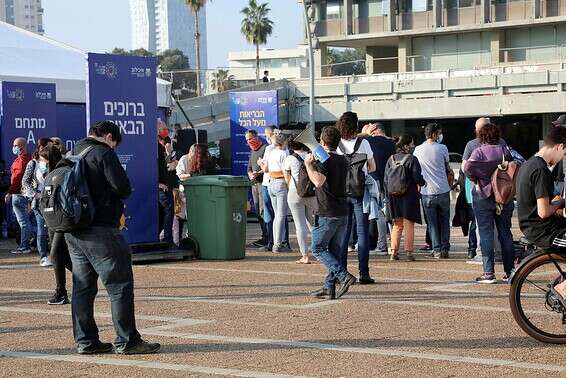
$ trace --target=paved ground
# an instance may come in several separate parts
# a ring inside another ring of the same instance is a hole
[[[563,347],[540,344],[522,333],[512,318],[507,301],[508,286],[504,284],[482,286],[471,282],[482,268],[464,262],[465,241],[458,230],[454,230],[452,256],[448,261],[429,261],[418,255],[418,262],[391,262],[381,257],[371,257],[371,272],[378,282],[372,286],[354,286],[342,300],[322,301],[308,297],[307,292],[319,288],[324,270],[320,264],[295,265],[296,254],[257,253],[249,250],[246,260],[228,262],[194,261],[155,263],[135,266],[137,323],[143,337],[164,344],[159,355],[127,357],[111,355],[84,357],[74,354],[71,330],[70,306],[47,306],[46,301],[53,285],[52,271],[38,267],[36,256],[11,256],[4,242],[0,251],[0,377],[32,376],[188,376],[215,375],[238,376],[302,376],[325,377],[358,376],[433,376],[437,377],[552,376],[566,374],[566,357]],[[108,341],[113,338],[108,299],[102,291],[95,305],[102,339]],[[249,241],[256,239],[257,226],[250,225]],[[356,255],[350,255],[351,271],[356,272]],[[422,241],[423,229],[418,227],[418,242]]]

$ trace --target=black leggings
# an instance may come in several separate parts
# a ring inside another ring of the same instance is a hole
[[[53,267],[55,276],[56,292],[60,294],[66,294],[66,275],[65,268],[72,272],[72,264],[66,242],[64,237],[64,233],[53,232],[49,232],[50,236],[51,244],[50,259],[53,264]]]

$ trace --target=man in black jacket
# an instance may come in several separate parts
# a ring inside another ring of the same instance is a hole
[[[121,354],[156,353],[161,345],[144,342],[136,329],[134,310],[134,287],[130,247],[118,229],[119,221],[124,209],[124,201],[132,192],[129,180],[114,150],[121,141],[120,127],[111,122],[106,121],[98,123],[89,130],[89,137],[77,143],[72,153],[76,156],[89,147],[93,147],[84,157],[85,175],[94,205],[95,215],[91,225],[86,229],[66,234],[65,239],[68,245],[73,267],[72,311],[74,336],[78,353],[83,354],[107,353],[112,351],[113,347],[111,343],[104,343],[99,340],[98,330],[94,318],[94,302],[97,292],[97,278],[101,278],[110,298],[113,323],[117,336],[114,343],[115,352]]]

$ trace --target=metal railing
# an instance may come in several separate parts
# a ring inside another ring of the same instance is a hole
[[[540,46],[520,47],[500,49],[501,56],[504,63],[526,62],[533,63],[548,63],[548,60],[555,60],[555,62],[562,62],[566,61],[566,45],[547,45],[545,46]]]

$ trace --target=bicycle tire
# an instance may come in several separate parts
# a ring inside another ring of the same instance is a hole
[[[551,261],[551,259],[562,262],[566,262],[566,257],[559,254],[553,253],[540,252],[538,256],[534,257],[519,268],[516,272],[510,290],[509,298],[511,310],[514,318],[522,330],[535,339],[544,343],[559,344],[566,344],[566,335],[559,336],[540,330],[531,323],[524,313],[520,303],[520,289],[525,279],[533,270],[542,265]]]

